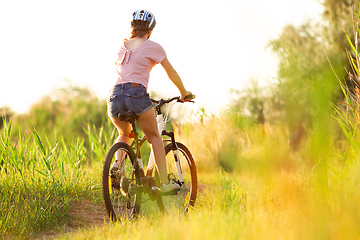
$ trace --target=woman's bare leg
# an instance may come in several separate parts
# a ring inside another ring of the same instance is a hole
[[[153,151],[157,168],[159,172],[161,182],[167,184],[169,181],[167,177],[167,171],[165,153],[164,146],[160,135],[158,131],[156,117],[155,119],[155,114],[153,108],[144,113],[140,114],[137,120],[140,127],[143,131]]]
[[[123,121],[122,121],[118,118],[111,118],[112,123],[115,125],[119,133],[119,137],[116,139],[116,143],[119,142],[123,142],[127,144],[130,144],[131,140],[128,135],[131,133],[132,127],[130,123]],[[117,151],[116,154],[116,160],[122,161],[124,153],[123,151]]]
[[[164,146],[160,135],[157,128],[157,123],[153,109],[150,109],[144,113],[140,114],[137,120],[140,127],[143,131],[153,151],[157,168],[159,172],[161,183],[168,183],[166,162]],[[127,122],[122,121],[117,118],[111,118],[113,123],[119,131],[119,136],[116,142],[124,142],[129,144],[131,140],[128,136],[132,129],[131,124]],[[116,156],[116,160],[121,160],[123,157],[123,151],[117,151]]]

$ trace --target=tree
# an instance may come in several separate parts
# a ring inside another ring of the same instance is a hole
[[[269,47],[279,56],[278,82],[274,88],[272,98],[276,104],[282,122],[286,122],[289,127],[292,134],[291,138],[291,142],[294,148],[298,148],[306,132],[312,132],[324,127],[318,127],[322,124],[326,126],[329,122],[325,117],[331,115],[332,108],[330,102],[339,102],[343,97],[341,90],[337,84],[336,74],[344,83],[349,82],[349,77],[346,69],[350,67],[346,52],[348,45],[345,33],[348,33],[350,38],[353,39],[352,29],[353,25],[352,15],[353,9],[359,7],[360,0],[325,0],[321,2],[324,6],[323,21],[314,25],[310,22],[305,23],[298,27],[291,25],[286,26],[279,37],[269,43]]]
[[[48,95],[43,97],[41,100],[33,105],[28,113],[15,117],[12,121],[14,124],[15,130],[21,128],[26,131],[31,131],[26,127],[34,127],[41,135],[45,135],[51,140],[57,140],[60,135],[70,139],[86,137],[85,129],[87,128],[89,124],[99,128],[107,121],[106,104],[106,100],[99,100],[88,88],[76,86],[69,84],[68,87],[56,89]]]
[[[339,51],[345,53],[345,49],[348,48],[348,44],[347,40],[344,36],[344,32],[350,34],[351,38],[354,39],[353,30],[353,12],[359,8],[360,0],[322,0],[323,1],[319,1],[324,5],[323,20],[327,23],[323,26],[328,40],[326,41],[333,43],[333,46],[337,47]]]

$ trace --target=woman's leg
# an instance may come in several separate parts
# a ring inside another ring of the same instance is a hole
[[[131,140],[132,139],[127,136],[131,133],[132,129],[132,127],[130,123],[123,121],[122,121],[118,118],[111,118],[112,123],[114,124],[117,129],[119,133],[119,137],[117,138],[116,143],[119,142],[123,142],[127,144],[130,144]],[[117,151],[116,154],[116,160],[120,160],[119,161],[123,159],[123,151]]]
[[[165,153],[164,146],[160,135],[157,128],[157,122],[155,116],[154,110],[150,109],[144,113],[140,114],[137,120],[140,127],[143,131],[153,151],[157,168],[159,172],[161,182],[167,184],[169,181],[167,177],[167,171]]]

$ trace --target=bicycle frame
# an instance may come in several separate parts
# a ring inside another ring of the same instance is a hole
[[[145,175],[140,148],[147,140],[145,135],[139,138],[136,126],[136,116],[130,112],[122,116],[120,120],[130,122],[132,126],[132,131],[128,136],[133,138],[130,145],[123,142],[115,143],[109,150],[105,158],[102,177],[103,196],[107,212],[113,221],[117,220],[119,216],[125,216],[131,218],[140,213],[140,206],[144,203],[150,200],[155,201],[161,212],[168,213],[172,212],[176,214],[186,213],[190,207],[194,206],[197,193],[197,174],[194,160],[188,148],[181,143],[175,141],[174,131],[166,131],[165,126],[169,119],[169,113],[174,103],[169,105],[167,113],[163,116],[161,109],[163,105],[174,101],[183,102],[178,96],[167,100],[160,99],[160,101],[152,100],[156,104],[156,117],[158,130],[161,136],[165,136],[163,140],[166,159],[166,165],[169,179],[182,187],[173,191],[161,191],[160,185],[159,173],[154,171],[155,162],[153,153],[151,152]],[[118,156],[116,151],[122,151],[126,154],[119,168],[114,165],[114,161]],[[152,207],[150,202],[150,206],[145,205],[144,208]],[[143,197],[143,193],[148,196]]]
[[[178,152],[178,148],[175,140],[175,136],[173,131],[167,132],[165,129],[165,120],[161,112],[160,113],[158,112],[157,118],[158,124],[158,128],[159,132],[162,136],[166,136],[170,137],[170,140],[164,140],[167,141],[171,141],[172,145],[172,149],[173,149],[176,166],[177,171],[180,184],[181,185],[184,183],[181,168]],[[153,155],[152,151],[151,151],[147,169],[152,170],[155,164],[154,156]],[[150,175],[153,172],[149,172]]]
[[[184,183],[181,167],[178,151],[178,148],[175,140],[175,136],[173,131],[169,132],[165,130],[166,120],[162,114],[161,107],[164,103],[163,99],[161,99],[156,107],[157,117],[156,117],[159,134],[162,136],[167,136],[171,138],[163,141],[168,141],[172,143],[172,147],[174,155],[177,172],[180,185]],[[130,146],[136,148],[136,155],[138,164],[141,169],[143,176],[152,176],[155,163],[154,155],[152,150],[151,150],[149,159],[148,164],[146,170],[147,170],[145,175],[141,156],[140,149],[146,140],[146,135],[139,139],[137,135],[137,132],[135,127],[135,123],[133,123],[133,132],[135,133],[135,137]],[[167,119],[170,110],[173,105],[168,109],[166,116]]]

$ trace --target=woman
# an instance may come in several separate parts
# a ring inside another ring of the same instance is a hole
[[[119,136],[116,142],[124,142],[129,144],[131,140],[128,136],[132,129],[131,124],[121,120],[117,117],[120,111],[133,110],[138,117],[137,121],[139,126],[143,131],[153,151],[157,168],[159,172],[161,183],[161,192],[167,192],[181,189],[178,184],[168,179],[167,174],[164,146],[160,135],[157,128],[157,124],[152,103],[147,92],[149,74],[153,66],[159,63],[162,65],[171,81],[176,85],[180,92],[182,101],[187,96],[193,94],[186,90],[178,74],[167,59],[164,49],[158,44],[152,41],[148,40],[156,23],[155,17],[152,13],[145,10],[138,10],[133,13],[131,24],[132,30],[131,35],[129,40],[125,39],[120,49],[116,63],[116,68],[118,75],[115,86],[111,90],[108,105],[108,113],[111,120],[118,130]],[[113,167],[121,169],[122,153],[118,153]]]

